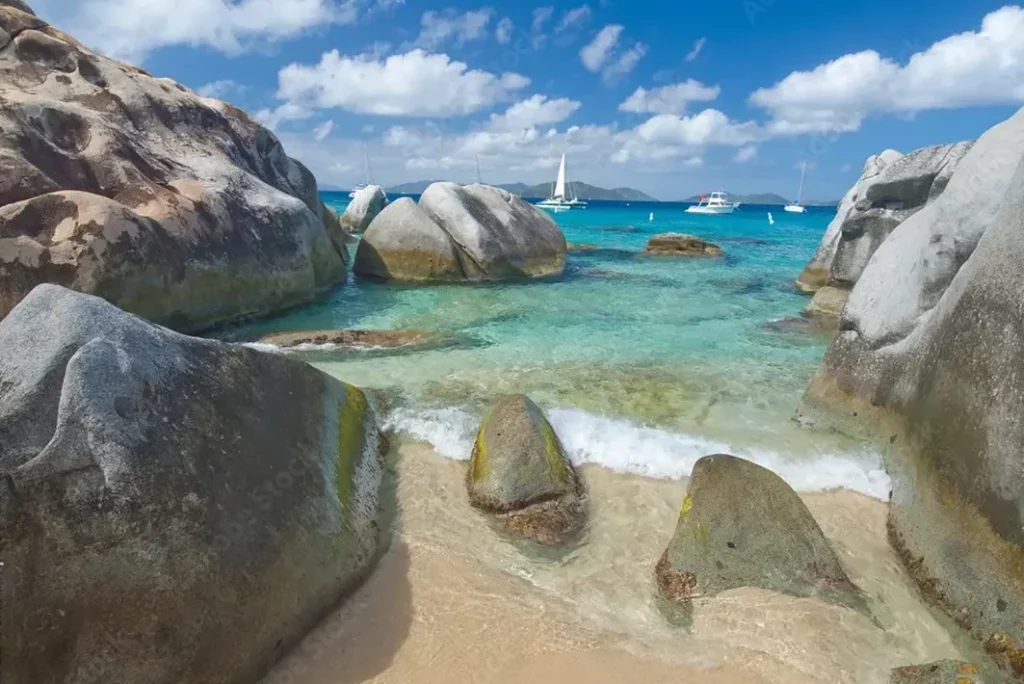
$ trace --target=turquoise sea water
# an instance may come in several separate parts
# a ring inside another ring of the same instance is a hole
[[[813,490],[845,485],[884,498],[889,487],[875,454],[833,435],[808,432],[790,420],[804,387],[823,356],[828,340],[809,331],[780,330],[774,322],[797,316],[808,300],[794,289],[793,281],[813,253],[834,211],[814,208],[807,215],[786,215],[780,208],[748,206],[728,217],[686,215],[685,205],[658,203],[592,203],[588,209],[554,214],[570,243],[594,245],[597,249],[571,252],[564,276],[548,281],[489,285],[406,287],[350,279],[321,302],[234,332],[248,337],[272,331],[348,328],[425,330],[454,337],[456,345],[421,352],[309,350],[297,353],[323,370],[353,384],[387,390],[393,409],[390,420],[399,432],[430,442],[442,455],[468,459],[472,436],[486,407],[501,393],[524,391],[544,406],[574,459],[656,477],[685,477],[696,459],[710,452],[731,451],[769,465],[798,488]],[[642,251],[650,235],[671,231],[697,234],[725,248],[725,259],[701,260],[645,256]],[[325,202],[342,211],[348,196],[325,192]],[[768,224],[767,211],[774,211],[775,225]]]

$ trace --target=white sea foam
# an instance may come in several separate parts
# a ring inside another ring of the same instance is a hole
[[[344,345],[333,343],[318,344],[314,343],[302,343],[285,347],[269,343],[257,342],[247,342],[242,345],[260,351],[280,353],[311,352],[316,351],[321,352],[342,351],[384,351],[401,347],[388,347],[377,345],[370,346],[350,345]]]
[[[281,348],[276,345],[256,342],[246,342],[241,345],[251,349],[267,353],[282,353]]]
[[[881,466],[880,457],[871,451],[791,457],[770,450],[737,447],[696,436],[645,426],[629,420],[610,418],[575,409],[560,408],[549,411],[548,416],[573,462],[577,464],[597,464],[612,470],[656,478],[677,479],[689,476],[696,461],[703,456],[716,453],[730,453],[755,462],[775,472],[798,491],[811,492],[845,488],[883,500],[888,498],[890,479]],[[481,418],[459,408],[430,409],[403,407],[391,412],[387,426],[431,445],[439,453],[449,458],[464,460],[470,457],[473,440]]]

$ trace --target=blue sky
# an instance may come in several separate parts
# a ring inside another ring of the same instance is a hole
[[[376,181],[386,185],[421,179],[474,180],[477,157],[486,182],[550,181],[561,152],[569,152],[571,178],[600,185],[636,187],[664,200],[715,189],[795,195],[801,161],[808,162],[807,197],[838,199],[855,180],[866,157],[887,148],[902,150],[974,138],[1024,104],[1024,8],[985,0],[917,0],[823,3],[806,0],[729,0],[723,3],[607,0],[492,4],[460,0],[34,0],[36,12],[93,47],[245,108],[275,130],[290,153],[310,166],[324,187],[348,187],[363,180],[362,145],[368,148]]]

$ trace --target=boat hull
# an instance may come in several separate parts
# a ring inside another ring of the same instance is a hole
[[[685,213],[708,215],[724,215],[733,213],[738,208],[735,206],[716,206],[712,207],[702,206],[691,206],[685,210]]]
[[[798,205],[786,205],[783,210],[790,213],[806,213],[806,208],[802,206]]]

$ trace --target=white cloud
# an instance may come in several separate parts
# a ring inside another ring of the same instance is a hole
[[[819,132],[842,132],[858,130],[865,118],[879,114],[911,115],[920,111],[982,105],[1017,104],[1024,102],[1024,10],[1018,6],[1006,6],[985,16],[979,31],[970,31],[946,38],[913,55],[902,65],[871,50],[845,55],[809,71],[794,72],[772,87],[758,90],[750,98],[752,103],[769,111],[773,118],[768,129],[777,136]]]
[[[578,28],[588,21],[593,13],[588,5],[581,5],[583,6],[566,11],[563,15],[561,20],[555,30],[556,33],[561,33],[570,30]]]
[[[604,27],[589,44],[583,47],[580,53],[582,63],[591,72],[599,72],[608,60],[616,47],[624,27],[612,24]]]
[[[685,57],[685,61],[690,62],[694,61],[699,56],[707,42],[706,37],[701,37],[694,43],[692,48]]]
[[[648,143],[665,143],[699,147],[711,145],[740,146],[759,140],[760,134],[757,124],[753,122],[738,123],[730,120],[724,113],[714,109],[706,109],[698,114],[687,117],[670,114],[658,114],[634,129],[638,137]]]
[[[544,27],[554,14],[554,7],[550,6],[544,6],[534,9],[531,27],[531,43],[535,49],[540,49],[548,37],[544,32]]]
[[[335,125],[333,120],[328,120],[315,128],[313,132],[313,136],[315,140],[320,141],[324,140],[332,131]]]
[[[514,28],[514,25],[512,21],[509,17],[503,17],[498,23],[495,32],[495,37],[499,44],[507,45],[511,40]]]
[[[336,50],[324,53],[316,65],[291,64],[280,70],[277,97],[285,102],[285,107],[307,110],[336,108],[358,113],[391,116],[447,117],[470,114],[507,99],[530,83],[529,79],[517,73],[495,74],[480,70],[470,70],[465,63],[451,60],[446,54],[430,54],[423,50],[418,49],[402,54],[392,55],[383,60],[367,54],[352,56],[342,55]]]
[[[649,90],[639,87],[632,95],[619,105],[619,111],[637,113],[668,114],[682,114],[690,102],[704,102],[716,100],[720,93],[720,88],[716,86],[707,86],[693,79],[682,82]]]
[[[272,110],[264,108],[258,111],[253,116],[269,129],[274,130],[283,122],[301,120],[307,119],[313,117],[313,112],[307,107],[299,103],[291,102],[287,102]]]
[[[43,15],[87,44],[113,57],[140,63],[153,51],[165,46],[184,45],[209,48],[229,54],[238,54],[257,45],[294,38],[317,26],[353,23],[358,17],[357,0],[179,0],[175,2],[156,0],[83,0],[77,3],[54,3],[54,11]]]
[[[506,131],[516,131],[543,125],[558,123],[566,119],[579,109],[582,103],[565,98],[550,99],[542,95],[536,94],[531,97],[516,103],[510,107],[502,114],[492,114],[489,121],[489,128],[493,130]]]
[[[645,44],[638,42],[634,47],[620,54],[616,60],[610,64],[602,71],[602,75],[605,80],[609,82],[613,82],[626,75],[632,72],[641,59],[646,55],[648,48]]]
[[[229,79],[221,79],[203,85],[195,90],[200,96],[224,100],[232,94],[240,94],[246,90],[246,86]]]
[[[756,146],[752,145],[748,145],[738,149],[733,159],[738,163],[745,163],[750,161],[757,157],[758,150]]]
[[[492,12],[488,7],[479,10],[469,11],[459,14],[452,10],[446,10],[440,13],[432,11],[425,12],[421,18],[421,31],[413,46],[428,49],[436,48],[449,41],[454,41],[458,46],[473,40],[483,39],[486,35]]]

